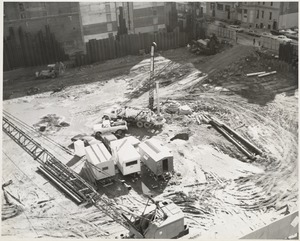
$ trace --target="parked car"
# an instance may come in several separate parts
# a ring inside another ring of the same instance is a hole
[[[260,34],[254,30],[248,30],[245,32],[249,35],[257,37],[260,37]]]
[[[272,34],[268,32],[265,32],[261,33],[261,36],[268,36],[266,37],[272,36]]]
[[[292,42],[292,39],[288,38],[284,35],[279,35],[275,37],[277,38],[276,39],[280,41],[281,42]]]
[[[236,31],[237,32],[243,32],[244,30],[244,29],[237,25],[229,25],[228,28]]]

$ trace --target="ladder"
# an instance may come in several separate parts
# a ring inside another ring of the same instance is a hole
[[[75,172],[70,168],[64,164],[60,161],[46,149],[44,148],[36,141],[5,117],[3,115],[3,131],[17,143],[21,147],[37,161],[42,165],[37,169],[50,179],[56,184],[69,196],[78,204],[89,201],[96,196],[100,194],[88,183]]]

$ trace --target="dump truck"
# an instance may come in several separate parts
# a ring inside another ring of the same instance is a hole
[[[141,109],[139,108],[124,106],[126,107],[113,106],[113,107],[105,112],[104,116],[106,116],[114,120],[122,119],[123,120],[130,124],[134,124],[138,127],[141,128],[143,127],[148,129],[149,128],[161,128],[165,122],[166,120],[160,115],[155,114],[155,113],[148,108]]]
[[[144,238],[149,239],[163,239],[178,238],[183,236],[189,233],[189,228],[185,225],[184,220],[184,215],[181,209],[170,200],[155,201],[151,198],[148,198],[155,204],[147,208],[140,216],[133,214],[129,217],[122,213],[122,215],[127,221],[129,228],[129,238],[136,238],[140,239]]]

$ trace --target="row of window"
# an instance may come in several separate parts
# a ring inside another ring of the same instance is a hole
[[[272,20],[272,12],[269,12],[269,20]],[[259,10],[257,10],[256,18],[259,19]],[[261,14],[261,18],[264,18],[264,12],[262,9]],[[244,9],[243,12],[245,14],[247,14],[248,10],[247,12],[247,9]]]
[[[254,2],[247,2],[249,3],[245,2],[243,3],[245,4],[248,5],[246,4],[252,5],[256,3]],[[257,5],[261,5],[260,4],[264,5],[267,3],[265,2],[257,2]],[[272,5],[273,7],[273,2],[269,2],[271,7]]]
[[[269,12],[269,20],[272,20],[272,12]],[[261,18],[264,18],[264,12],[262,9],[261,14]],[[261,10],[257,10],[257,13],[256,18],[259,19],[259,11]]]
[[[257,23],[255,27],[258,28],[262,28],[260,29],[264,28],[264,24],[262,23],[258,24]],[[267,27],[269,28],[267,29],[271,29],[271,25],[269,23]]]
[[[223,4],[219,4],[218,2],[217,6],[217,10],[223,11],[224,9],[224,5]],[[225,11],[230,11],[230,5],[225,5]],[[214,9],[214,4],[211,4],[211,9]]]
[[[270,2],[270,6],[273,6],[273,2]],[[261,2],[257,2],[257,3],[259,6]],[[262,2],[262,5],[265,5],[265,2]]]

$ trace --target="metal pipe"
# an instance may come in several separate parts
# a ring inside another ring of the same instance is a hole
[[[226,137],[241,150],[244,154],[251,159],[255,158],[254,157],[254,155],[249,152],[240,144],[231,136],[224,130],[223,130],[215,123],[213,122],[215,121],[210,121],[210,122],[217,130],[218,131]]]
[[[45,169],[43,169],[45,168],[41,166],[39,167],[38,168],[39,172],[40,171],[50,179],[57,185],[67,194],[75,201],[78,203],[82,203],[82,199],[81,199],[76,195],[65,187],[64,184],[59,181],[50,173]]]
[[[264,152],[261,150],[253,144],[247,140],[235,131],[233,130],[225,124],[223,124],[223,128],[224,128],[228,131],[235,135],[239,138],[245,143],[257,152],[257,154],[261,154]]]
[[[156,81],[156,88],[157,102],[157,114],[159,115],[160,114],[159,99],[159,81]]]
[[[261,72],[251,73],[245,75],[248,77],[259,75],[266,73],[267,72],[263,71]]]
[[[273,71],[271,72],[270,72],[258,75],[258,77],[264,77],[270,75],[278,73],[276,72],[278,71]]]

